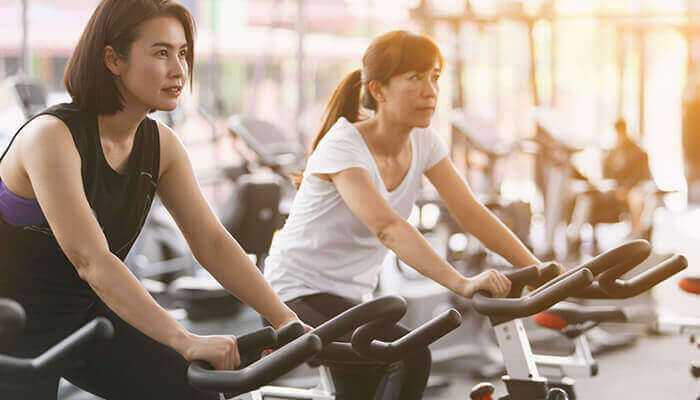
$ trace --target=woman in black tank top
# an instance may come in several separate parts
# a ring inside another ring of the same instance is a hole
[[[150,297],[123,263],[142,226],[156,193],[182,229],[195,257],[225,287],[278,327],[298,319],[277,297],[241,248],[220,224],[200,192],[184,147],[171,130],[146,116],[153,110],[174,110],[177,99],[191,73],[194,55],[194,20],[186,8],[171,0],[102,0],[92,16],[68,64],[64,79],[73,103],[53,106],[26,123],[17,133],[0,160],[0,179],[15,195],[37,199],[46,221],[38,225],[12,226],[0,218],[0,297],[11,297],[23,305],[27,314],[26,330],[21,337],[0,343],[0,352],[22,357],[34,357],[97,315],[109,317],[116,329],[114,342],[81,353],[82,364],[63,375],[86,390],[107,399],[187,399],[212,397],[189,388],[185,380],[187,360],[206,360],[219,369],[232,369],[240,362],[234,336],[198,336],[187,331]],[[52,376],[29,387],[12,386],[9,382],[0,382],[0,399],[55,399],[59,376]]]

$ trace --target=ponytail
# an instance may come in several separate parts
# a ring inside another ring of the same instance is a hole
[[[322,139],[340,117],[344,117],[351,123],[359,121],[360,115],[360,98],[362,91],[362,70],[358,69],[345,77],[345,78],[333,92],[324,112],[323,123],[313,143],[311,152],[314,151]],[[301,184],[303,174],[299,173],[290,175],[297,189]]]
[[[362,85],[362,70],[358,69],[348,75],[333,92],[324,113],[323,123],[312,145],[312,152],[315,150],[321,140],[340,117],[346,118],[349,122],[353,123],[359,121],[360,105],[360,97]]]

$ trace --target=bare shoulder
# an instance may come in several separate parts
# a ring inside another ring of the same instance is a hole
[[[13,189],[14,193],[27,198],[35,198],[33,186],[38,182],[32,183],[31,179],[35,179],[37,175],[41,175],[40,170],[55,170],[68,165],[79,171],[80,165],[80,157],[74,144],[69,128],[59,118],[49,115],[41,115],[28,123],[14,141],[0,165],[0,175],[7,186]],[[30,175],[35,177],[30,179]]]
[[[26,176],[26,169],[29,159],[49,161],[64,158],[79,158],[72,136],[69,129],[65,123],[57,117],[50,115],[41,115],[29,122],[22,130],[8,151],[7,158],[8,163],[11,168],[15,169],[15,173],[22,170],[22,175]]]
[[[21,148],[31,147],[33,150],[36,146],[52,148],[51,146],[58,146],[73,145],[72,137],[68,126],[60,119],[52,115],[41,115],[31,121],[22,129],[22,133],[17,137],[16,141]]]
[[[169,169],[171,165],[181,157],[181,154],[184,150],[184,146],[181,141],[172,128],[156,120],[159,134],[160,150],[160,166],[159,177],[162,177],[165,172]]]

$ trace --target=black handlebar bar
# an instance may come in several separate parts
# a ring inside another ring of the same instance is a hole
[[[281,347],[291,342],[306,333],[304,326],[300,322],[295,322],[284,326],[276,331],[276,348]]]
[[[93,340],[104,340],[111,339],[114,335],[114,329],[112,323],[107,319],[103,317],[98,317],[82,327],[72,334],[58,343],[42,354],[33,359],[29,359],[17,358],[4,355],[0,355],[0,374],[10,376],[14,379],[32,379],[40,375],[44,375],[53,371],[60,370],[67,362],[68,357]]]
[[[224,392],[229,396],[234,396],[251,391],[287,372],[316,355],[323,361],[342,362],[368,361],[391,358],[392,361],[403,357],[418,346],[425,346],[458,326],[460,322],[460,316],[456,311],[451,310],[414,331],[392,343],[387,344],[374,340],[377,327],[393,326],[402,318],[406,311],[406,301],[399,296],[384,296],[356,306],[340,314],[299,338],[269,355],[239,370],[233,371],[217,371],[205,362],[196,361],[191,364],[188,370],[188,378],[191,385],[200,390],[212,392]],[[238,342],[242,357],[244,353],[255,355],[264,347],[270,343],[271,329],[262,330],[240,337]],[[341,337],[355,330],[359,327],[363,327],[359,335],[354,336],[353,344],[333,342]],[[361,357],[353,348],[355,341],[368,342],[368,346],[359,345],[362,349],[369,348]],[[284,332],[278,331],[274,337],[278,345],[283,342]],[[292,337],[301,332],[297,332],[285,336]],[[377,346],[382,350],[376,351]]]
[[[324,348],[317,358],[322,362],[331,363],[365,363],[369,361],[392,362],[405,358],[413,350],[422,346],[426,346],[453,330],[461,324],[461,317],[456,310],[451,310],[409,332],[400,338],[389,343],[378,340],[387,329],[392,327],[402,318],[406,311],[406,303],[404,299],[398,296],[393,295],[380,297],[356,306],[340,314],[311,331],[320,337],[324,344]],[[349,343],[335,342],[350,332],[354,332]]]
[[[583,269],[587,269],[596,277],[608,270],[615,270],[630,269],[639,264],[647,258],[651,251],[649,244],[643,240],[634,240],[607,251],[597,256],[575,268],[560,275],[539,287],[531,294],[536,294],[544,290],[560,281],[565,279]],[[592,293],[590,287],[583,287],[580,293]],[[579,293],[570,293],[569,297],[578,297]],[[593,287],[597,286],[594,283]]]
[[[618,278],[628,270],[622,267],[609,270],[602,274],[599,280],[600,288],[610,297],[619,299],[633,297],[638,295],[686,268],[688,264],[686,258],[682,255],[674,255],[650,269],[626,281]]]
[[[311,332],[321,338],[324,345],[323,351],[318,355],[318,359],[323,362],[357,362],[368,361],[363,357],[359,356],[352,348],[350,343],[334,342],[338,339],[352,332],[359,327],[375,320],[383,326],[393,326],[402,318],[406,311],[407,305],[404,299],[398,296],[392,295],[379,297],[351,308],[320,325]]]
[[[236,338],[240,356],[240,365],[237,367],[242,369],[251,364],[258,359],[262,351],[276,347],[277,332],[272,327],[268,326],[253,332],[239,336]]]
[[[355,330],[351,339],[352,349],[361,356],[389,363],[401,360],[418,348],[425,347],[437,340],[461,325],[461,316],[455,309],[450,309],[398,339],[389,343],[374,339],[381,335],[382,330],[387,326],[383,321],[376,321],[366,324]]]
[[[241,369],[246,367],[259,359],[261,354],[264,350],[280,348],[306,333],[302,324],[298,322],[294,322],[283,327],[276,331],[272,327],[268,326],[247,334],[237,337],[237,344],[239,351],[241,362],[238,368]]]
[[[318,353],[322,347],[321,341],[316,335],[308,334],[300,337],[269,355],[240,370],[228,371],[214,370],[208,363],[201,361],[195,361],[190,364],[187,373],[189,383],[194,387],[200,390],[210,392],[224,392],[231,396],[235,396],[249,392],[292,370]],[[257,341],[256,335],[268,335],[267,332],[258,331],[252,334],[251,341]],[[246,353],[248,349],[243,349]]]
[[[481,291],[476,293],[473,297],[473,307],[480,313],[489,316],[495,325],[515,319],[532,315],[545,310],[560,301],[570,296],[570,293],[582,290],[593,281],[593,274],[587,269],[583,268],[561,279],[556,282],[520,298],[491,298],[487,292]]]
[[[25,312],[21,305],[13,300],[5,298],[0,298],[0,337],[4,336],[7,337],[18,333],[23,330],[25,321]]]
[[[520,297],[522,291],[526,285],[536,281],[540,278],[540,270],[537,265],[533,265],[516,270],[503,272],[503,275],[511,281],[511,288],[508,297],[511,298]]]
[[[503,272],[503,275],[507,277],[511,282],[511,288],[507,298],[517,298],[521,296],[523,290],[527,285],[538,286],[556,277],[559,273],[559,265],[555,262],[548,262],[538,265],[533,265],[516,270]]]

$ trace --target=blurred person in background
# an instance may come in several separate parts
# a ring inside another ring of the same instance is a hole
[[[653,180],[649,165],[648,153],[629,137],[625,120],[621,118],[615,122],[615,129],[617,136],[617,144],[605,154],[602,163],[602,170],[604,179],[611,179],[616,182],[615,199],[625,205],[629,212],[631,228],[630,236],[635,237],[641,236],[641,219],[649,189],[649,185],[653,185]]]

